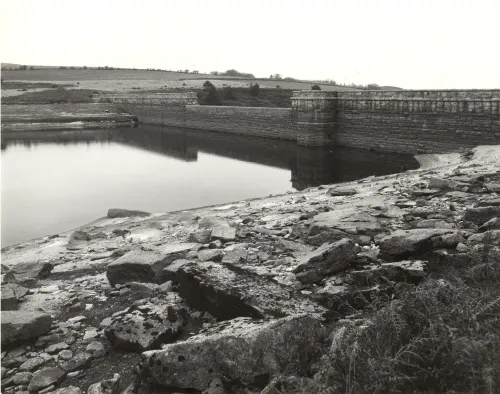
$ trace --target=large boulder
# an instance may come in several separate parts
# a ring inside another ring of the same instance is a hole
[[[54,265],[50,263],[46,262],[30,261],[32,262],[25,262],[15,265],[10,271],[14,276],[17,282],[24,284],[28,284],[32,285],[36,283],[40,279],[48,277],[54,267]]]
[[[50,331],[52,322],[52,318],[47,314],[39,312],[3,311],[1,313],[1,344],[7,346],[21,343],[38,337]]]
[[[140,282],[161,283],[165,281],[162,275],[162,270],[174,261],[184,257],[194,244],[190,243],[181,243],[168,245],[158,250],[152,251],[134,250],[127,253],[108,265],[107,270],[107,278],[112,286],[129,282]]]
[[[386,236],[380,240],[380,252],[383,257],[396,260],[402,260],[412,256],[418,256],[437,248],[443,247],[454,248],[461,241],[460,234],[462,233],[457,230],[445,229],[434,229],[429,229],[397,230]]]
[[[317,214],[313,219],[307,235],[307,243],[318,246],[326,242],[335,242],[347,237],[357,241],[362,236],[367,236],[371,237],[381,232],[382,228],[380,220],[365,212],[361,212],[353,208],[345,208]]]
[[[500,246],[500,230],[491,230],[483,233],[474,234],[470,236],[467,240],[467,245],[472,246],[478,244],[483,244],[496,246]]]
[[[324,244],[314,251],[304,257],[302,262],[299,266],[295,268],[294,272],[299,280],[304,283],[312,283],[321,281],[324,277],[346,269],[355,258],[360,249],[352,240],[346,238],[332,244]]]
[[[470,208],[465,211],[464,220],[474,223],[478,225],[482,225],[491,219],[495,217],[500,217],[500,206],[481,206],[483,207]]]
[[[308,367],[315,358],[322,342],[324,330],[319,320],[307,315],[296,315],[273,321],[253,321],[247,318],[240,318],[218,324],[184,341],[167,345],[161,350],[148,351],[142,354],[142,367],[145,371],[144,375],[153,383],[185,390],[189,389],[200,390],[206,389],[212,380],[217,378],[222,379],[229,385],[236,383],[247,385],[257,382],[265,384],[271,377],[286,371],[292,371],[299,375],[307,373]]]
[[[384,284],[390,281],[417,284],[423,280],[426,276],[428,271],[427,262],[419,260],[415,260],[413,261],[404,261],[385,263],[378,266],[371,266],[368,268],[361,270],[355,270],[349,273],[344,279],[344,283],[351,284],[357,286],[371,286],[379,284]]]
[[[17,310],[18,301],[28,293],[28,289],[22,286],[15,283],[8,283],[1,286],[1,309],[5,311],[6,310]]]
[[[133,210],[121,209],[117,208],[113,208],[108,210],[107,217],[109,218],[113,218],[134,217],[145,217],[151,215],[150,213],[141,211]]]
[[[105,334],[108,339],[116,348],[141,352],[147,350],[159,348],[161,344],[169,343],[175,340],[187,322],[190,310],[175,293],[168,293],[165,297],[146,300],[143,303],[139,302],[122,313],[112,318],[110,325],[106,327]]]
[[[322,314],[324,309],[304,296],[293,293],[291,289],[268,278],[249,272],[244,269],[232,265],[212,262],[184,263],[177,271],[178,293],[194,308],[205,311],[220,319],[231,319],[237,317],[251,317],[255,318],[272,317],[280,317],[300,313],[315,313]]]

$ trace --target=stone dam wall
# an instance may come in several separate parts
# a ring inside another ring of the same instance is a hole
[[[98,96],[98,101],[111,102],[137,116],[142,123],[164,125],[294,141],[303,146],[341,146],[411,154],[445,152],[482,145],[500,144],[500,90],[433,90],[416,91],[296,91],[292,98],[292,108],[236,107],[224,106],[199,106],[195,93],[123,94],[110,94]]]
[[[336,122],[334,143],[338,145],[381,150],[392,150],[411,153],[430,153],[448,151],[480,145],[496,144],[500,143],[500,90],[479,90],[457,91],[389,91],[338,92]]]
[[[172,93],[147,95],[135,94],[109,94],[96,96],[99,101],[105,101],[109,100],[120,108],[137,116],[142,123],[157,125],[162,125],[231,133],[259,137],[263,137],[296,141],[294,110],[290,108],[249,107],[227,106],[200,106],[195,93],[187,92],[185,93]]]

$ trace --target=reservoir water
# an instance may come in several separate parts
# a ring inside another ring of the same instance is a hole
[[[410,155],[384,154],[369,151],[340,148],[331,149],[298,147],[295,143],[210,132],[152,126],[142,126],[137,128],[2,133],[1,174],[1,239],[3,247],[39,237],[69,230],[106,215],[108,208],[123,208],[157,212],[164,212],[217,204],[297,190],[317,185],[350,181],[368,176],[395,173],[419,167],[417,161]]]

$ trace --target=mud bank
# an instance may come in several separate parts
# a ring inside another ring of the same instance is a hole
[[[67,233],[55,234],[2,249],[2,384],[4,393],[22,392],[93,393],[107,386],[112,393],[130,392],[277,393],[328,392],[332,390],[360,392],[360,386],[347,386],[337,367],[354,354],[341,349],[367,333],[377,322],[377,314],[425,287],[448,286],[446,272],[453,270],[456,275],[482,264],[494,264],[500,254],[500,146],[482,146],[461,154],[419,156],[423,168],[395,175],[372,177],[340,185],[314,187],[305,191],[171,213],[150,213],[113,209],[105,217]],[[399,387],[413,389],[411,381]]]
[[[137,122],[137,118],[131,114],[121,111],[114,106],[109,104],[95,103],[90,104],[86,103],[79,104],[74,103],[70,104],[37,104],[15,105],[2,105],[2,132],[48,130],[70,129],[81,128],[104,128],[128,125],[132,125]]]

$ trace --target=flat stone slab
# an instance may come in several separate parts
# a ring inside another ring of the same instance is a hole
[[[107,277],[111,285],[122,284],[129,282],[138,282],[161,283],[164,281],[162,275],[162,270],[175,260],[183,258],[190,249],[197,244],[189,243],[182,243],[178,244],[170,244],[160,247],[154,251],[132,250],[108,265],[107,270]]]
[[[161,350],[149,351],[142,354],[141,364],[151,382],[173,388],[203,390],[207,388],[212,380],[218,378],[228,382],[240,382],[246,385],[261,380],[263,376],[269,377],[283,372],[293,363],[300,369],[304,367],[316,356],[315,349],[319,348],[323,334],[322,324],[316,319],[307,315],[296,315],[272,321],[254,321],[248,318],[239,318],[218,324],[184,341],[168,345]]]
[[[382,229],[380,220],[366,212],[361,212],[353,208],[347,208],[321,213],[313,217],[312,222],[307,237],[307,243],[319,246],[326,242],[334,242],[347,237],[357,241],[359,235],[365,235],[372,236],[380,233]]]
[[[3,311],[1,313],[1,345],[11,345],[24,342],[38,337],[50,331],[52,322],[50,315],[40,312]]]
[[[160,299],[153,299],[137,306],[129,308],[126,313],[113,317],[109,326],[106,327],[105,334],[108,339],[116,348],[135,351],[143,351],[158,348],[163,344],[174,341],[188,321],[190,311],[181,298],[174,293],[170,293]]]
[[[48,277],[55,265],[47,262],[44,263],[40,262],[24,262],[13,266],[10,272],[14,274],[15,280],[21,284],[27,283],[34,284],[40,279]]]
[[[1,286],[1,309],[5,311],[6,310],[16,310],[18,305],[18,301],[28,293],[28,289],[22,286],[15,283],[8,283]]]
[[[483,207],[470,208],[465,211],[464,220],[475,223],[479,225],[482,225],[491,219],[495,217],[500,217],[500,206],[481,206]]]
[[[65,375],[65,371],[60,368],[56,367],[48,367],[40,370],[34,373],[28,387],[28,391],[32,392],[37,391],[56,383],[60,381]]]
[[[325,244],[321,246],[314,251],[304,257],[302,263],[294,269],[297,279],[304,283],[312,283],[321,281],[324,277],[340,271],[346,269],[355,258],[357,254],[361,249],[351,240],[346,238],[335,243]]]
[[[325,310],[321,306],[299,294],[294,294],[291,289],[270,279],[231,265],[212,262],[201,262],[181,265],[177,273],[179,295],[193,308],[208,312],[219,319],[230,319],[243,316],[256,318],[273,317],[280,317],[300,313],[322,314]]]
[[[403,260],[411,256],[418,256],[439,247],[455,247],[460,241],[459,237],[460,231],[447,229],[414,229],[410,230],[397,230],[380,240],[380,253],[384,256],[389,256],[395,259]]]
[[[400,282],[405,282],[414,284],[418,284],[420,282],[426,277],[428,270],[427,262],[419,260],[409,261],[403,261],[380,264],[380,266],[371,266],[368,269],[352,271],[344,279],[344,283],[346,283],[357,286],[371,286],[379,284],[385,284],[389,281]]]

